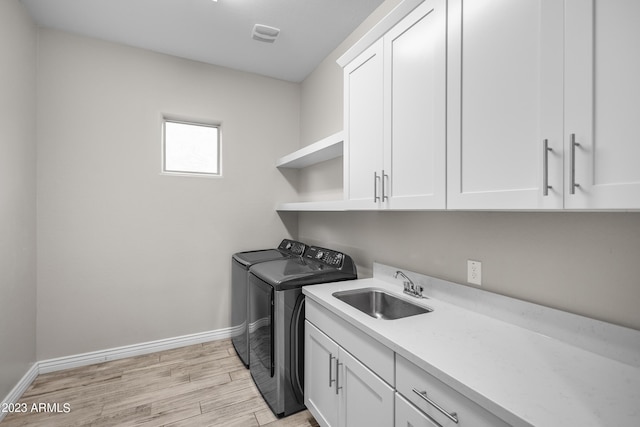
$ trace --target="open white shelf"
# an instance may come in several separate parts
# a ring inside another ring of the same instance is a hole
[[[276,168],[285,168],[300,169],[332,159],[343,156],[344,144],[344,139],[343,132],[341,131],[334,134],[282,157],[276,161]],[[292,212],[309,211],[343,211],[347,210],[347,204],[345,200],[332,200],[330,201],[286,202],[280,203],[276,206],[276,210],[281,212],[288,211]]]
[[[276,167],[281,168],[293,168],[298,169],[303,168],[328,160],[339,157],[343,155],[343,131],[337,133],[300,149],[290,154],[284,156],[277,160]]]
[[[303,202],[293,202],[281,203],[276,206],[276,211],[290,211],[294,212],[307,211],[343,211],[347,210],[347,203],[343,200],[339,200],[335,201],[325,201]]]

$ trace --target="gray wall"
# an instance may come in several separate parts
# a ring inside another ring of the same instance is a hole
[[[36,360],[36,162],[36,135],[35,130],[36,98],[35,86],[36,74],[36,29],[22,4],[16,0],[2,0],[0,4],[0,400],[6,396]]]
[[[274,166],[276,158],[297,148],[299,140],[300,85],[50,30],[42,29],[39,37],[38,98],[38,360],[230,327],[230,257],[235,251],[275,246],[283,238],[297,232],[297,216],[289,215],[282,220],[274,210],[276,201],[291,199],[295,193],[289,181]],[[174,177],[160,174],[161,122],[162,113],[221,122],[223,178]]]
[[[637,271],[640,254],[640,213],[567,213],[467,212],[352,212],[332,213],[301,213],[299,217],[299,238],[304,241],[340,248],[355,257],[362,277],[370,276],[373,261],[377,261],[460,283],[466,283],[466,260],[473,259],[482,261],[483,289],[626,326],[640,330],[640,276]],[[301,136],[304,145],[342,129],[342,71],[334,61],[369,28],[397,4],[398,0],[388,0],[318,67],[302,84]],[[342,166],[340,158],[310,168],[300,174],[300,193],[307,201],[342,197]]]

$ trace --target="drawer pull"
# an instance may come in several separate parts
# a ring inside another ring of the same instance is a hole
[[[329,389],[336,380],[332,378],[332,363],[333,359],[337,359],[330,353],[329,356]]]
[[[381,183],[382,201],[383,202],[388,199],[388,197],[385,193],[385,184],[388,180],[389,176],[382,170],[382,179]]]
[[[553,188],[548,184],[548,154],[554,150],[548,146],[548,139],[544,139],[543,142],[543,183],[542,188],[543,192],[543,196],[548,196],[548,190]]]
[[[427,396],[427,392],[425,391],[422,392],[417,390],[416,388],[413,388],[412,391],[425,401],[436,409],[452,421],[457,424],[458,423],[457,412],[450,413],[445,410],[435,402],[428,397]]]
[[[575,195],[575,189],[581,186],[576,182],[575,171],[575,165],[576,161],[575,156],[576,147],[581,147],[580,143],[576,143],[576,135],[571,133],[570,138],[570,176],[569,191],[571,195]]]

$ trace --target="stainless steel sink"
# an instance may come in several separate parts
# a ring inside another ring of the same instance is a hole
[[[331,295],[372,317],[381,319],[390,320],[402,318],[420,314],[428,313],[434,310],[427,307],[421,306],[386,292],[384,290],[372,288],[364,288],[353,290],[336,292]]]

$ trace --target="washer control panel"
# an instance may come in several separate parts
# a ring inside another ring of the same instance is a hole
[[[304,257],[315,260],[336,268],[341,268],[343,260],[345,256],[339,252],[323,248],[317,247],[309,247],[305,253]]]

